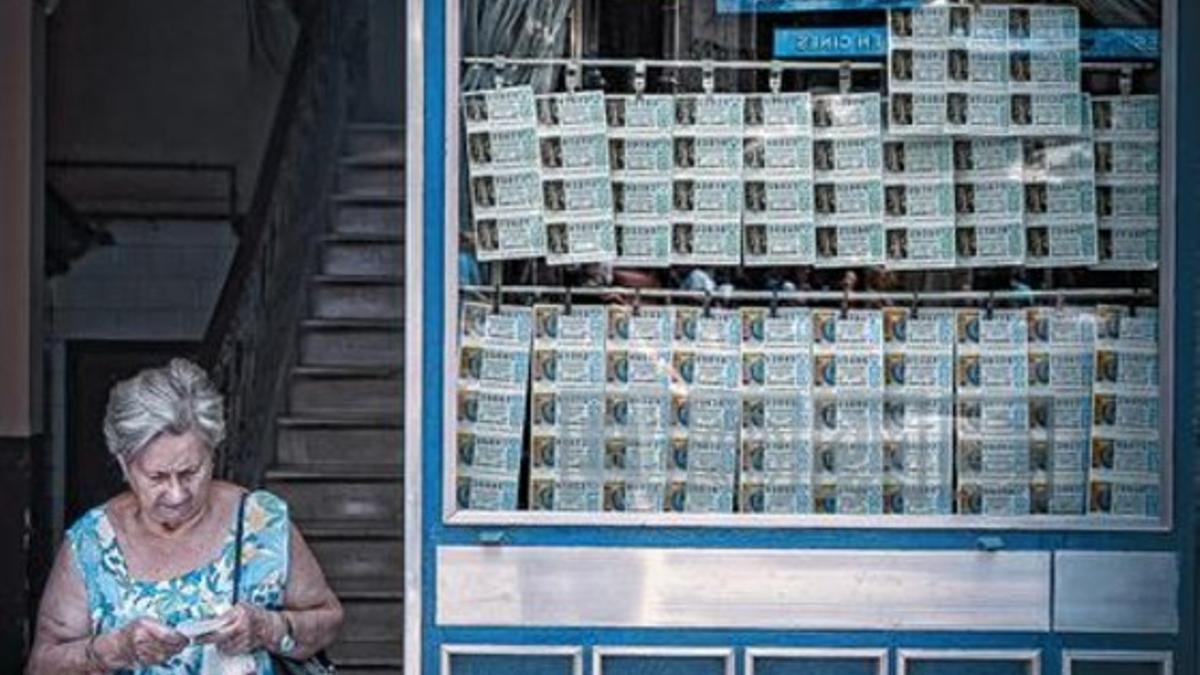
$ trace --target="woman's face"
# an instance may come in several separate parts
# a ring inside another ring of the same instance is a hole
[[[180,435],[164,433],[155,438],[124,467],[129,484],[139,503],[142,513],[166,529],[174,529],[187,522],[199,514],[207,504],[213,469],[211,449],[194,433],[190,431]]]

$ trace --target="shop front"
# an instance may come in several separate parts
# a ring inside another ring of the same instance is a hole
[[[408,251],[406,437],[406,668],[428,674],[1002,675],[1187,673],[1196,668],[1193,339],[1197,207],[1186,199],[1196,133],[1196,94],[1182,85],[1199,49],[1180,40],[1200,17],[1182,0],[1067,4],[923,3],[899,0],[535,0],[454,0],[409,4]]]

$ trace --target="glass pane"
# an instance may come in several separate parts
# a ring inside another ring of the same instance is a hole
[[[1163,664],[1150,661],[1107,661],[1073,660],[1071,664],[1071,670],[1074,675],[1164,675]]]
[[[1157,2],[926,5],[868,0],[675,2],[665,7],[640,0],[464,0],[461,118],[460,327],[455,477],[458,509],[618,513],[867,515],[894,518],[936,515],[1029,520],[1049,516],[1160,518],[1164,460],[1159,428],[1160,64],[1149,44],[1161,19]]]
[[[725,675],[725,662],[724,658],[704,657],[669,657],[647,656],[610,656],[602,658],[601,675]]]
[[[1025,661],[993,660],[977,660],[959,659],[935,660],[934,659],[909,661],[906,675],[1028,675],[1031,671],[1030,663]]]
[[[573,675],[573,658],[566,656],[511,655],[466,654],[455,654],[450,657],[450,675]]]
[[[755,658],[754,663],[754,675],[879,675],[879,661],[875,659],[841,658],[809,658],[774,657],[770,658]]]

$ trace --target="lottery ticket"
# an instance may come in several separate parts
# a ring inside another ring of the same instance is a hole
[[[1159,213],[1159,192],[1157,183],[1114,183],[1097,184],[1095,200],[1098,217],[1105,223],[1156,220]]]
[[[474,173],[490,170],[517,169],[527,168],[537,156],[539,147],[536,130],[531,127],[519,127],[508,129],[490,129],[484,128],[467,134],[467,150],[468,166]]]
[[[561,478],[530,478],[530,509],[535,510],[546,510],[576,512],[600,512],[603,498],[603,482],[596,480],[583,480],[559,477]]]
[[[1086,512],[1087,500],[1087,474],[1053,473],[1047,478],[1034,478],[1030,484],[1030,505],[1031,513],[1037,515],[1082,515]]]
[[[743,256],[745,265],[752,266],[805,265],[814,263],[815,258],[815,226],[811,221],[797,220],[779,220],[760,222],[746,222],[743,228]]]
[[[739,175],[742,170],[744,156],[743,139],[741,135],[726,134],[722,135],[702,135],[699,131],[692,135],[684,135],[677,130],[673,140],[673,155],[676,178],[724,174]]]
[[[957,225],[955,235],[955,245],[958,265],[962,267],[987,267],[1023,264],[1025,259],[1025,230],[1023,222],[1019,219],[1009,219],[996,222]]]
[[[475,220],[476,234],[476,254],[479,260],[486,261],[505,259],[512,257],[535,257],[546,254],[546,233],[541,213],[518,215],[495,215],[480,217]]]
[[[914,45],[907,45],[888,50],[888,81],[889,91],[903,91],[907,89],[936,89],[944,86],[947,78],[948,70],[947,52],[943,45],[933,44],[928,46]]]
[[[1160,119],[1160,98],[1156,95],[1132,95],[1130,96],[1092,96],[1091,101],[1092,119],[1095,136],[1098,140],[1134,139],[1155,140],[1159,137]]]
[[[884,141],[882,151],[884,181],[890,181],[900,179],[951,179],[954,174],[954,165],[953,144],[950,138],[919,138],[905,139],[890,137]]]
[[[952,223],[948,225],[921,225],[896,227],[890,224],[886,225],[886,264],[889,269],[916,269],[949,268],[955,266],[957,259],[955,247],[955,228]]]
[[[600,90],[545,94],[536,96],[536,113],[539,132],[552,134],[570,132],[579,133],[604,132],[606,127],[606,110],[604,94]]]
[[[852,267],[866,265],[883,265],[886,259],[884,248],[884,227],[882,221],[875,223],[867,223],[847,225],[818,225],[815,229],[816,247],[815,266],[820,267]]]
[[[460,473],[456,481],[456,502],[459,508],[471,510],[502,511],[516,510],[519,487],[517,477],[501,477],[497,476],[464,474]]]
[[[1157,182],[1160,168],[1159,145],[1157,139],[1134,139],[1124,140],[1119,138],[1111,140],[1096,140],[1094,146],[1094,164],[1095,174],[1098,181],[1128,180],[1135,182]]]
[[[742,132],[745,122],[745,96],[741,94],[701,94],[699,95],[679,95],[675,97],[675,127],[677,134],[690,129],[695,130],[717,132],[728,130]]]
[[[1151,270],[1157,267],[1159,256],[1159,234],[1156,220],[1118,224],[1101,220],[1098,229],[1098,269],[1135,270]]]
[[[997,177],[1021,180],[1023,173],[1022,145],[1019,138],[958,138],[953,141],[953,164],[956,177],[965,180],[970,180],[988,177]]]
[[[670,263],[671,241],[671,223],[617,218],[615,222],[615,240],[617,257],[614,264],[619,267],[667,267]]]
[[[1027,182],[1049,182],[1064,179],[1091,178],[1094,174],[1096,162],[1093,144],[1090,138],[1030,138],[1021,140],[1023,173]]]
[[[848,137],[878,137],[881,132],[881,102],[880,95],[876,93],[821,95],[812,97],[811,103],[813,135],[817,138]]]
[[[811,486],[806,483],[799,483],[782,480],[762,479],[746,477],[739,487],[739,511],[748,514],[790,514],[811,512],[812,506]]]
[[[910,309],[893,307],[883,310],[883,328],[885,351],[885,387],[887,392],[899,394],[931,394],[948,397],[953,391],[954,314],[946,310],[921,310],[914,316]]]
[[[884,187],[885,199],[884,219],[888,224],[918,224],[922,223],[952,227],[956,212],[954,184],[948,180],[890,182]]]
[[[669,135],[675,124],[675,97],[668,95],[611,95],[605,98],[606,122],[610,136],[619,137],[642,136],[655,136],[665,133]]]
[[[613,211],[618,219],[660,222],[670,214],[672,207],[672,182],[668,179],[629,179],[614,181],[612,188],[613,196]]]
[[[674,165],[674,143],[669,133],[661,136],[647,137],[632,136],[628,137],[608,137],[608,159],[611,172],[614,177],[621,178],[637,176],[660,176],[670,172]]]
[[[883,514],[883,481],[848,481],[822,484],[813,488],[813,512],[821,514],[860,515]]]
[[[1024,212],[1024,188],[1019,178],[998,177],[989,179],[980,179],[971,181],[963,180],[956,182],[954,191],[955,211],[959,225],[968,225],[991,221],[1002,221],[1014,218],[1020,220]]]
[[[1010,109],[1010,97],[1006,93],[963,91],[949,91],[946,95],[946,133],[961,135],[984,136],[1004,135],[1010,133],[1013,125],[1012,116],[1016,114]]]
[[[539,154],[544,178],[574,175],[607,174],[609,168],[610,158],[608,141],[604,133],[583,135],[542,136],[539,141]]]
[[[672,265],[737,265],[741,259],[742,223],[735,217],[708,220],[675,218],[671,223],[671,248],[670,259]]]
[[[1073,94],[1079,91],[1081,75],[1078,43],[1072,44],[1012,49],[1008,54],[1009,76],[1009,90],[1013,92],[1061,92]]]
[[[757,133],[760,129],[762,133],[807,136],[811,135],[811,102],[809,93],[786,93],[746,95],[744,107],[744,124],[748,134]]]
[[[1026,515],[1030,512],[1030,490],[1028,482],[1017,482],[1007,479],[1001,480],[989,480],[959,481],[957,493],[957,513],[964,515],[978,515],[996,517],[1006,517]]]
[[[812,172],[812,140],[808,136],[794,135],[747,135],[743,144],[743,171],[747,176],[768,175],[774,174],[795,177],[803,177],[810,176]]]
[[[555,265],[574,264],[610,260],[615,254],[616,248],[614,222],[611,216],[582,218],[548,218],[546,225],[547,249],[546,259],[548,264]]]
[[[1162,512],[1160,477],[1153,475],[1145,475],[1137,478],[1129,477],[1119,481],[1095,479],[1089,480],[1089,513],[1099,515],[1107,515],[1129,517],[1158,517]]]
[[[535,121],[535,106],[532,88],[525,86],[518,86],[501,89],[465,92],[463,96],[464,117],[466,126],[469,131],[482,128],[527,127]]]
[[[811,180],[780,175],[766,177],[747,178],[743,185],[744,199],[744,216],[747,222],[759,222],[783,219],[802,219],[811,221],[813,214],[813,190]]]
[[[1060,92],[1042,93],[1017,93],[1010,96],[1010,112],[1009,129],[1012,134],[1026,136],[1078,136],[1086,129],[1084,124],[1085,98],[1083,94],[1068,92]]]
[[[665,477],[645,477],[626,479],[610,479],[604,483],[603,506],[605,511],[618,512],[659,512],[663,510],[666,490]]]
[[[946,133],[947,94],[939,89],[932,91],[904,91],[888,93],[888,130],[890,134],[900,136],[933,136]]]
[[[1000,93],[1008,90],[1010,71],[1009,54],[1006,50],[991,48],[987,42],[965,48],[952,49],[948,52],[947,69],[948,87],[958,90],[973,91],[987,93]]]
[[[1098,261],[1098,233],[1094,219],[1083,218],[1065,221],[1055,222],[1049,226],[1040,226],[1028,227],[1026,233],[1026,265],[1030,267],[1050,267],[1095,266]]]
[[[878,177],[882,170],[881,144],[878,135],[873,136],[829,138],[818,139],[813,142],[813,171],[818,180],[826,181],[844,178],[863,178]]]

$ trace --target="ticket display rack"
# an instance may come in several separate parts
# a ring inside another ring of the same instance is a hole
[[[1134,29],[1089,4],[954,3],[714,0],[672,5],[662,25],[639,26],[637,4],[450,2],[409,8],[422,30],[410,38],[410,152],[408,247],[408,363],[406,458],[408,667],[451,675],[462,673],[964,673],[1188,672],[1195,662],[1191,284],[1186,270],[1196,239],[1183,225],[1197,210],[1181,201],[1180,144],[1192,131],[1177,68],[1190,47],[1176,41],[1177,19],[1195,14],[1172,0],[1127,17]],[[516,27],[507,43],[488,22]],[[501,53],[471,53],[490,39]]]

